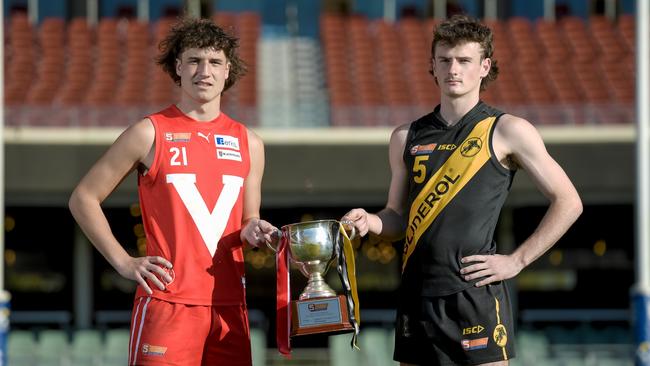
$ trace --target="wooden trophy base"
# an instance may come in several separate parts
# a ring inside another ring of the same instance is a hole
[[[324,297],[305,300],[301,300],[291,301],[292,322],[291,331],[291,336],[297,336],[321,333],[337,334],[355,331],[349,321],[346,299],[345,295],[339,295],[332,297]]]

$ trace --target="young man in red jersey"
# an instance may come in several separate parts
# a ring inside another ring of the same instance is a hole
[[[145,118],[126,129],[83,178],[72,194],[69,205],[75,219],[93,244],[121,275],[138,283],[132,315],[128,365],[251,365],[251,356],[245,290],[243,243],[258,246],[269,240],[276,228],[260,218],[261,184],[264,167],[264,149],[262,140],[250,130],[221,111],[221,95],[243,75],[244,67],[236,52],[239,42],[208,19],[185,19],[175,25],[160,46],[161,53],[157,61],[182,89],[178,103]],[[124,178],[136,168],[138,172],[138,189],[147,242],[147,256],[134,258],[127,253],[113,235],[100,205]]]
[[[405,237],[400,292],[397,314],[394,359],[405,365],[478,365],[505,366],[514,355],[513,319],[508,293],[503,281],[512,278],[551,247],[568,229],[582,212],[581,201],[573,185],[563,170],[548,153],[538,132],[528,121],[502,112],[480,101],[479,94],[499,73],[492,52],[492,31],[477,21],[464,16],[455,16],[436,27],[432,46],[432,74],[441,91],[441,102],[432,113],[394,129],[389,144],[389,157],[392,174],[387,206],[375,215],[360,209],[351,210],[344,218],[353,221],[361,236],[369,232],[391,238]],[[498,255],[493,237],[499,215],[517,168],[526,171],[538,188],[551,202],[537,229],[509,255]]]

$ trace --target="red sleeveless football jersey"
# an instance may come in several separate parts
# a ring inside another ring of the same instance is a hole
[[[185,115],[175,105],[148,117],[155,127],[155,156],[148,173],[138,176],[138,188],[144,227],[147,241],[147,256],[161,256],[171,261],[174,270],[169,272],[174,279],[164,292],[151,285],[153,297],[172,302],[196,305],[228,305],[245,303],[245,285],[243,251],[240,233],[243,210],[243,183],[249,172],[250,164],[246,127],[222,113],[212,122],[198,122]],[[146,292],[138,285],[136,297],[147,296]]]

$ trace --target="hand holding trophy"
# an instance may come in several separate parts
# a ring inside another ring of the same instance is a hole
[[[276,252],[277,278],[277,334],[279,351],[287,356],[290,352],[289,335],[296,336],[319,333],[335,334],[349,332],[354,332],[351,345],[355,346],[359,328],[359,312],[355,273],[354,254],[350,240],[355,236],[354,226],[334,220],[321,220],[284,225],[278,233],[280,240],[277,248],[269,247]],[[291,260],[308,279],[308,284],[300,295],[298,300],[290,301],[290,287],[289,264]],[[337,295],[324,280],[324,276],[331,264],[336,258],[337,262],[336,266],[346,295]],[[345,227],[352,231],[349,237]]]

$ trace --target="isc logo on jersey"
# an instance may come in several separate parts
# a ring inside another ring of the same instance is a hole
[[[237,137],[235,137],[227,135],[216,135],[214,136],[215,140],[215,144],[217,148],[226,148],[235,150],[239,150],[240,149],[239,145],[239,141]]]

